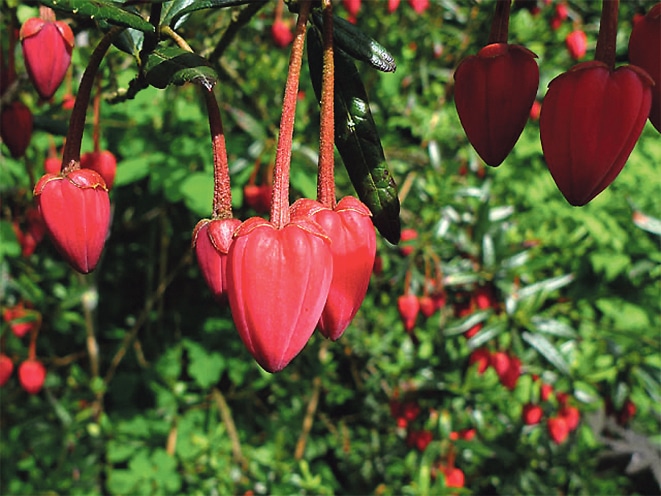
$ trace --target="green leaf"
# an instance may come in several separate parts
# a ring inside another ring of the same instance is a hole
[[[373,223],[385,239],[394,244],[399,243],[401,228],[399,216],[400,207],[396,185],[388,167],[376,126],[371,113],[366,92],[355,65],[349,56],[338,48],[335,52],[335,144],[342,158],[352,183],[360,199],[369,208],[373,215]],[[308,61],[313,87],[318,100],[321,94],[322,52],[321,35],[317,28],[308,30]]]
[[[158,156],[162,156],[163,154],[157,153],[153,153],[147,156],[141,156],[122,160],[118,163],[114,185],[116,187],[121,186],[135,182],[147,176],[150,171],[150,166]]]
[[[184,344],[188,352],[189,359],[188,372],[190,375],[201,388],[206,389],[216,383],[220,380],[220,376],[225,367],[225,363],[220,353],[216,352],[210,352],[198,343],[189,340],[185,340]]]
[[[519,291],[518,295],[521,300],[531,297],[542,291],[549,292],[559,289],[571,283],[574,279],[574,274],[566,274],[566,275],[550,278],[530,285],[523,288]]]
[[[395,59],[385,48],[372,38],[361,31],[358,27],[344,19],[333,14],[333,39],[334,45],[355,59],[369,63],[375,69],[385,72],[394,72],[396,69]],[[314,12],[312,18],[315,25],[320,31],[323,31],[323,19],[321,14]]]
[[[252,3],[262,3],[266,4],[266,0],[195,0],[188,6],[180,10],[170,17],[170,26],[176,28],[179,24],[179,20],[184,16],[188,15],[194,11],[212,8],[224,8],[249,4]]]
[[[119,49],[131,55],[137,59],[142,48],[144,37],[144,32],[132,28],[128,28],[117,35],[113,41],[113,44]]]
[[[640,306],[615,298],[602,298],[596,301],[596,306],[603,312],[605,316],[613,321],[613,324],[616,329],[629,332],[634,331],[644,331],[649,330],[651,325],[648,315]]]
[[[196,173],[188,174],[184,180],[180,184],[180,191],[183,195],[186,206],[193,212],[200,216],[208,216],[212,209],[213,191],[213,177],[211,173],[196,172]]]
[[[21,253],[21,248],[11,223],[7,221],[0,221],[0,260],[6,256],[13,257],[18,257]]]
[[[110,23],[136,29],[140,31],[151,33],[155,31],[153,26],[147,21],[140,16],[132,12],[126,10],[114,2],[98,0],[41,0],[41,3],[56,10],[65,12],[80,17],[88,17],[96,21],[106,21]]]
[[[532,346],[554,366],[564,374],[569,375],[570,371],[568,364],[560,352],[547,338],[540,334],[533,334],[525,331],[521,337]]]
[[[175,46],[158,48],[149,54],[144,68],[147,81],[156,88],[165,89],[169,84],[181,85],[187,82],[192,82],[202,85],[209,91],[214,86],[218,79],[216,72],[210,67],[206,59],[196,54],[184,50]]]
[[[546,318],[538,316],[533,316],[531,320],[533,325],[537,331],[552,335],[574,339],[577,337],[577,333],[572,327],[562,322],[555,319]]]
[[[161,16],[161,25],[170,25],[173,29],[177,29],[183,25],[189,16],[189,15],[185,13],[181,15],[177,15],[192,5],[198,3],[197,0],[176,0],[166,2],[162,9]],[[177,16],[177,20],[176,24],[170,24],[175,16]]]
[[[447,336],[451,336],[461,334],[467,331],[476,325],[485,321],[489,316],[492,313],[490,310],[476,312],[470,315],[456,325],[446,328],[442,333]]]
[[[598,273],[603,274],[607,281],[612,281],[619,275],[625,272],[631,265],[631,260],[629,256],[625,254],[606,252],[597,252],[590,255],[590,260],[594,269]]]

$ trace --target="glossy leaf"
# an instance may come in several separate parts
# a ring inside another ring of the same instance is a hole
[[[195,0],[175,0],[171,2],[166,2],[162,9],[161,16],[161,25],[169,25],[174,29],[179,28],[187,19],[190,15],[186,14],[178,15],[182,11],[199,2]],[[175,24],[170,24],[175,16],[177,16],[177,20]]]
[[[218,79],[216,73],[208,64],[207,60],[198,55],[173,46],[174,47],[159,48],[150,53],[145,64],[145,72],[147,81],[154,87],[162,89],[171,84],[181,85],[187,82],[192,82],[203,85],[208,91],[214,86]]]
[[[367,95],[355,65],[349,56],[341,50],[335,49],[335,144],[342,158],[352,183],[361,201],[367,205],[373,215],[373,223],[382,235],[389,241],[395,244],[399,242],[401,227],[399,216],[400,206],[395,182],[388,167],[375,123],[370,110]],[[308,60],[312,83],[318,100],[321,94],[322,54],[321,33],[316,29],[310,29],[308,36]]]
[[[334,45],[345,52],[352,57],[358,60],[369,63],[373,68],[385,72],[394,72],[396,69],[396,63],[394,58],[385,48],[372,38],[361,31],[358,27],[342,18],[333,15],[333,37]],[[314,12],[312,18],[316,27],[321,30],[323,29],[323,20],[321,14]]]
[[[96,21],[106,21],[112,24],[133,28],[145,32],[154,32],[154,27],[150,23],[140,16],[124,9],[114,2],[95,0],[90,1],[86,0],[44,0],[39,2],[56,10],[66,12],[81,17],[88,17]]]
[[[176,27],[182,17],[199,10],[214,8],[224,8],[238,6],[253,3],[265,3],[264,0],[196,0],[189,3],[191,4],[183,8],[170,17],[169,22],[170,20],[169,26]]]

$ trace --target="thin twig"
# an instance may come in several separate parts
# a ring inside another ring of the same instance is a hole
[[[231,411],[223,395],[219,389],[213,387],[212,394],[220,412],[222,420],[227,429],[228,435],[230,439],[233,455],[235,462],[241,465],[244,470],[247,468],[247,460],[243,457],[238,432],[234,423]]]
[[[308,437],[311,430],[314,418],[318,405],[321,386],[321,378],[318,376],[313,379],[313,387],[311,396],[307,406],[306,413],[304,418],[301,432],[298,439],[295,451],[295,459],[299,460],[303,458]]]
[[[192,259],[192,251],[188,250],[179,263],[162,282],[147,301],[140,315],[131,329],[125,336],[119,349],[113,358],[104,378],[104,382],[107,386],[112,379],[119,364],[125,355],[129,346],[146,320],[154,305],[164,294],[167,288],[182,269],[191,263]]]
[[[221,58],[224,52],[235,37],[241,27],[248,23],[252,18],[267,2],[257,2],[248,5],[234,18],[222,36],[209,58],[209,60],[215,61]]]

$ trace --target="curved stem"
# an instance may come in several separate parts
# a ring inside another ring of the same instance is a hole
[[[511,0],[498,0],[491,26],[491,29],[488,40],[488,44],[497,43],[507,43],[508,37],[510,6]]]
[[[275,160],[274,175],[274,189],[271,203],[270,220],[278,229],[283,227],[290,221],[289,210],[289,182],[291,151],[298,89],[308,14],[310,10],[310,1],[302,1],[296,27],[295,37],[293,41],[289,64],[289,69],[285,89],[278,141]]]
[[[603,0],[599,32],[595,54],[595,60],[603,62],[612,70],[615,64],[616,50],[616,44],[618,17],[619,0]]]
[[[91,56],[80,83],[78,94],[76,98],[70,119],[66,141],[63,153],[62,168],[63,175],[80,168],[80,152],[83,132],[85,123],[86,113],[89,102],[92,87],[100,64],[114,37],[124,29],[123,27],[114,27],[103,37],[93,52]]]
[[[324,44],[322,78],[320,136],[320,149],[318,171],[317,198],[321,204],[332,209],[336,206],[334,171],[334,65],[332,4],[330,0],[324,0],[323,21],[323,46]]]
[[[222,121],[217,101],[213,90],[207,91],[203,89],[207,108],[213,153],[214,173],[213,219],[227,219],[232,218],[232,205],[230,179],[227,153]]]
[[[93,106],[93,142],[94,152],[98,153],[100,150],[100,117],[101,95],[101,79],[97,76],[96,92],[94,97]]]

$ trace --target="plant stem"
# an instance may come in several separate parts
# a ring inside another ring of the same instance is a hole
[[[211,136],[213,153],[214,173],[214,189],[212,214],[214,219],[228,219],[232,218],[232,204],[229,169],[225,138],[219,107],[213,90],[207,91],[203,88],[208,115],[210,132]]]
[[[619,0],[603,0],[599,32],[595,54],[595,60],[603,62],[612,70],[614,68],[616,53],[616,43],[618,18]]]
[[[330,0],[324,0],[323,21],[323,43],[324,47],[323,60],[320,120],[320,149],[318,171],[317,196],[320,203],[332,210],[336,205],[334,171],[334,63],[332,5]]]
[[[80,168],[80,152],[83,132],[85,123],[86,113],[89,102],[92,87],[100,64],[114,37],[124,29],[123,27],[114,27],[103,37],[93,52],[91,56],[80,83],[78,94],[76,98],[70,119],[68,131],[63,153],[62,166],[62,174],[65,175],[72,171]]]
[[[285,88],[279,134],[275,159],[274,176],[274,189],[271,203],[270,220],[278,228],[284,227],[289,221],[289,180],[291,152],[298,89],[308,14],[310,10],[310,1],[305,0],[301,4],[289,62],[289,70]]]
[[[491,26],[491,29],[488,40],[488,44],[497,43],[507,43],[508,37],[510,6],[511,0],[498,0],[496,6],[494,15]]]
[[[50,8],[42,5],[40,6],[39,7],[39,15],[40,19],[41,19],[48,22],[55,22],[56,20],[55,12]]]
[[[96,92],[94,97],[93,106],[93,142],[94,152],[98,153],[100,150],[100,117],[101,95],[101,81],[99,77],[97,77]]]

